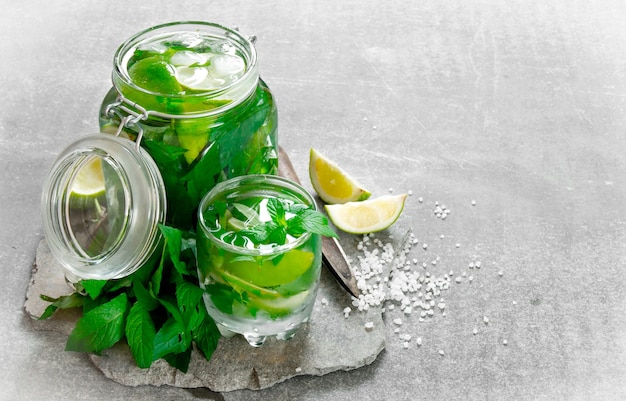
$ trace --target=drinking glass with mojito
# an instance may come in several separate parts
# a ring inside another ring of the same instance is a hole
[[[309,319],[317,292],[321,266],[321,235],[336,236],[328,226],[326,217],[317,211],[313,198],[299,185],[280,177],[265,175],[250,175],[224,181],[209,192],[200,204],[197,243],[197,256],[200,284],[206,290],[204,299],[208,312],[224,335],[239,333],[253,346],[261,346],[269,335],[280,339],[290,339],[298,328]]]

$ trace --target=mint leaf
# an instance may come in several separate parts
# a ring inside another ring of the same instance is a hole
[[[155,361],[169,354],[175,354],[183,352],[190,346],[191,340],[185,330],[185,328],[182,322],[172,316],[167,320],[156,334],[153,342],[154,348],[152,358]]]
[[[180,230],[170,227],[162,225],[159,225],[159,228],[165,239],[165,245],[168,251],[169,257],[177,271],[181,274],[188,274],[187,267],[180,259],[182,237],[182,233]]]
[[[43,320],[48,318],[54,314],[57,309],[66,309],[78,307],[82,306],[83,304],[84,297],[77,293],[72,293],[72,294],[56,298],[52,298],[44,295],[40,295],[41,299],[48,302],[52,302],[52,304],[47,307],[42,315],[37,320]]]
[[[107,280],[81,280],[80,282],[84,289],[92,300],[94,300],[101,294],[104,287],[108,282]]]
[[[208,314],[205,308],[201,308],[202,321],[192,334],[193,335],[193,339],[200,350],[204,355],[207,360],[210,360],[213,353],[217,347],[220,336],[219,330],[213,320]]]
[[[186,281],[180,281],[176,287],[176,293],[177,303],[182,316],[183,321],[188,331],[192,331],[200,324],[201,316],[199,313],[199,309],[204,309],[202,297],[204,291],[202,289],[195,285]]]
[[[328,219],[321,212],[311,209],[302,209],[295,216],[288,220],[287,224],[288,224],[287,230],[290,235],[298,236],[305,232],[309,232],[329,237],[339,237],[328,224]]]
[[[164,246],[162,250],[161,257],[157,268],[153,274],[151,278],[151,283],[150,281],[152,291],[155,296],[159,296],[158,295],[160,291],[163,273],[165,256],[166,252],[166,246]]]
[[[284,226],[282,225],[278,225],[270,232],[267,241],[268,243],[272,243],[276,244],[281,245],[285,244],[287,239],[287,232]]]
[[[138,303],[139,302],[142,303],[145,308],[149,311],[156,309],[159,305],[159,303],[152,293],[144,287],[140,280],[136,279],[133,282],[133,291]]]
[[[128,344],[134,359],[138,367],[143,368],[149,368],[153,361],[154,345],[154,341],[156,333],[156,329],[148,310],[141,302],[136,302],[130,309],[127,318],[125,332]]]
[[[285,214],[285,208],[283,203],[280,199],[276,198],[269,198],[267,201],[267,209],[269,214],[271,218],[277,225],[282,226],[286,225]]]
[[[127,295],[123,293],[109,301],[89,311],[80,318],[72,332],[68,338],[65,349],[68,351],[87,352],[91,352],[98,353],[103,350],[110,347],[119,341],[124,336],[124,323],[129,305]]]
[[[190,346],[188,349],[183,352],[174,354],[168,354],[163,357],[171,366],[185,373],[188,371],[189,364],[191,359],[191,355],[192,349]]]

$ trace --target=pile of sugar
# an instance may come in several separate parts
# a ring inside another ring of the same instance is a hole
[[[446,305],[442,294],[448,290],[453,283],[472,282],[474,277],[464,272],[454,278],[454,271],[450,271],[439,276],[431,274],[427,269],[429,263],[424,262],[420,264],[417,258],[410,258],[410,254],[413,247],[420,243],[413,232],[409,230],[397,253],[390,242],[384,243],[373,234],[365,234],[357,245],[357,249],[361,254],[357,256],[357,261],[352,261],[358,288],[361,292],[358,298],[352,298],[352,306],[360,311],[367,311],[370,307],[381,306],[388,300],[386,310],[392,310],[398,307],[405,315],[418,314],[420,322],[432,316],[438,311],[444,316]],[[470,261],[467,267],[480,269],[481,261]],[[435,266],[442,260],[437,256],[430,261],[430,265]],[[348,316],[350,311],[345,309],[343,314]],[[426,249],[427,245],[423,243],[422,248]]]
[[[403,319],[416,318],[421,322],[440,316],[445,317],[447,305],[443,296],[452,286],[466,282],[471,284],[474,279],[472,272],[481,268],[482,263],[476,255],[468,257],[468,263],[457,276],[453,270],[440,274],[431,273],[428,269],[442,263],[438,255],[420,263],[416,257],[411,257],[413,248],[419,246],[420,242],[410,228],[396,250],[390,242],[384,242],[374,234],[365,234],[357,244],[358,255],[351,262],[360,292],[359,298],[352,297],[352,307],[359,311],[366,311],[373,307],[381,307],[383,313],[400,310],[400,317],[393,319],[394,331],[403,343],[404,348],[409,348],[412,335],[402,332]],[[451,213],[450,209],[436,202],[433,212],[438,219],[444,219]],[[348,318],[352,309],[348,307],[343,310],[344,317]],[[367,322],[364,328],[369,331],[373,329],[373,322]],[[417,337],[414,344],[422,346],[422,337]],[[428,245],[423,242],[420,247],[426,252]],[[460,248],[461,244],[456,242],[455,248]],[[439,237],[442,241],[445,237],[442,233]],[[476,205],[476,201],[471,201],[472,206]],[[424,200],[420,198],[420,203]]]

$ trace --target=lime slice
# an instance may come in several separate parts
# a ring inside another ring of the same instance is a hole
[[[252,302],[261,309],[264,310],[273,316],[283,316],[288,314],[303,304],[307,300],[311,290],[306,290],[289,297],[279,297],[274,299],[260,298],[262,297],[250,299]]]
[[[309,174],[313,187],[322,200],[330,204],[340,204],[355,201],[362,201],[368,199],[371,194],[359,183],[345,172],[336,164],[325,157],[314,149],[310,149]]]
[[[130,67],[128,71],[129,76],[133,83],[138,86],[149,91],[162,94],[177,94],[181,93],[182,89],[175,76],[175,71],[173,67],[159,57],[154,56],[139,60]]]
[[[84,197],[96,197],[105,191],[105,185],[102,167],[102,159],[98,157],[94,157],[83,165],[77,173],[71,185],[71,196],[73,197],[77,196]]]
[[[257,286],[264,287],[274,287],[280,285],[289,283],[297,279],[310,268],[314,258],[314,253],[295,249],[284,254],[276,264],[271,259],[264,259],[260,265],[257,261],[249,260],[242,260],[229,263],[226,270],[233,275],[245,281]]]
[[[208,68],[203,66],[199,67],[179,66],[175,68],[175,75],[178,82],[183,86],[190,89],[200,91],[210,91],[222,88],[225,84],[225,80],[219,77],[213,76]]]
[[[209,128],[206,119],[184,119],[178,119],[173,122],[179,143],[179,146],[185,149],[184,157],[188,164],[193,163],[207,145],[209,141]]]
[[[363,234],[375,232],[383,230],[391,226],[398,218],[402,212],[407,194],[399,195],[388,195],[373,199],[357,202],[350,202],[339,205],[326,205],[325,208],[330,219],[336,227],[345,232],[355,234]]]

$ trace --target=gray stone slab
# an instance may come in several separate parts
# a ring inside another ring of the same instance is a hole
[[[366,313],[355,313],[346,319],[341,311],[351,303],[350,298],[326,269],[322,269],[320,289],[310,322],[289,341],[270,340],[261,348],[253,348],[240,336],[221,338],[212,359],[208,361],[195,349],[193,353],[188,372],[183,373],[171,367],[163,360],[158,360],[148,370],[136,367],[126,343],[120,343],[99,355],[88,355],[92,362],[106,377],[126,386],[152,385],[157,386],[167,385],[176,387],[193,388],[205,387],[220,392],[244,389],[264,389],[298,375],[323,375],[334,371],[356,369],[373,362],[385,346],[385,331],[380,308],[372,308]],[[46,242],[42,241],[39,245],[31,279],[26,295],[25,310],[33,318],[41,315],[48,305],[39,298],[40,293],[55,297],[72,292],[64,280],[60,267],[51,255]],[[34,328],[69,334],[80,314],[75,310],[58,312],[48,320],[33,320]],[[365,330],[365,322],[374,322],[373,330]]]

